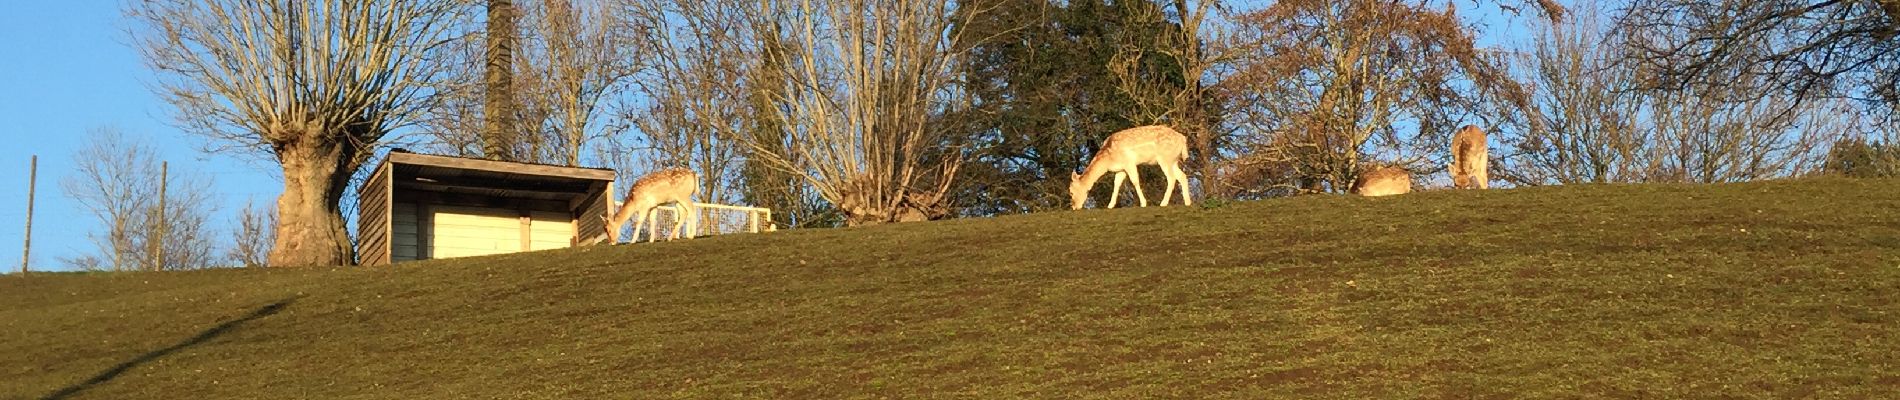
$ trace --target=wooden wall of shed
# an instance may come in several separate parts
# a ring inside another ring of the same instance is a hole
[[[406,202],[401,202],[393,204],[392,233],[393,231],[391,262],[413,261],[426,258],[427,254],[420,251],[422,248],[419,219],[418,205]]]
[[[359,189],[358,197],[357,240],[358,265],[382,265],[390,263],[390,232],[391,181],[389,164],[385,162],[379,165],[369,178]]]
[[[614,185],[609,181],[603,190],[599,190],[597,195],[587,197],[575,208],[580,213],[576,217],[576,245],[586,245],[607,240],[607,232],[602,217],[611,212]]]

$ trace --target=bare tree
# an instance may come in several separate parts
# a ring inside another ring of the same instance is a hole
[[[1900,108],[1900,39],[1900,2],[1889,0],[1636,0],[1627,5],[1617,27],[1637,50],[1635,59],[1651,71],[1645,87],[1678,90],[1697,85],[1748,85],[1739,90],[1759,96],[1787,95],[1796,100],[1789,106],[1808,100],[1826,98],[1850,98],[1885,105],[1878,108],[1890,113]],[[1735,69],[1749,70],[1760,78],[1737,83],[1727,78]]]
[[[267,204],[260,207],[255,201],[247,201],[236,217],[236,226],[233,232],[233,244],[226,256],[234,264],[245,267],[261,267],[267,265],[267,257],[274,240],[274,228],[277,219],[275,210]]]
[[[625,79],[633,73],[631,58],[625,55],[620,22],[615,20],[605,4],[591,1],[578,6],[567,0],[542,0],[541,7],[528,15],[534,34],[523,51],[533,59],[524,75],[532,77],[533,84],[525,87],[522,96],[532,100],[536,111],[527,131],[539,140],[541,150],[533,153],[537,161],[578,166],[590,142],[618,134],[621,130],[612,123],[596,121],[610,115],[603,103],[619,92]]]
[[[701,201],[732,202],[738,171],[749,148],[744,144],[758,116],[749,97],[748,72],[757,62],[757,45],[742,2],[682,2],[667,0],[627,0],[618,4],[619,16],[632,35],[625,39],[636,59],[642,60],[630,82],[641,101],[624,103],[621,117],[634,126],[648,147],[640,170],[667,167],[688,167],[700,174]]]
[[[842,0],[791,2],[764,0],[753,16],[762,20],[752,25],[775,27],[758,33],[782,48],[767,65],[781,69],[785,85],[768,90],[786,136],[786,151],[797,156],[787,157],[767,151],[752,151],[750,155],[779,169],[800,174],[821,195],[846,215],[846,224],[858,225],[931,219],[950,214],[944,198],[964,159],[964,136],[932,124],[932,117],[968,103],[951,83],[950,71],[974,40],[950,29],[953,18],[971,18],[982,12],[969,3]]]
[[[436,52],[442,78],[434,81],[426,111],[418,122],[418,144],[431,153],[471,157],[483,157],[489,145],[483,111],[486,106],[487,82],[483,79],[487,64],[485,40],[480,31],[471,29],[438,46]],[[470,21],[459,21],[451,25],[466,27],[475,24]]]
[[[1514,150],[1503,169],[1507,180],[1520,184],[1596,182],[1731,182],[1794,175],[1817,168],[1828,143],[1856,128],[1840,115],[1854,114],[1844,102],[1821,100],[1803,102],[1796,95],[1753,92],[1773,78],[1746,63],[1722,67],[1723,83],[1701,82],[1665,89],[1645,86],[1644,78],[1662,74],[1643,58],[1647,50],[1624,41],[1628,37],[1604,33],[1597,17],[1600,11],[1590,3],[1575,18],[1548,26],[1535,43],[1532,55],[1523,61],[1530,66],[1529,80],[1538,84],[1535,112],[1527,113],[1547,130],[1519,123],[1514,135],[1503,138]]]
[[[579,165],[592,154],[591,143],[619,134],[623,124],[615,123],[605,104],[620,94],[633,58],[623,55],[619,22],[612,19],[611,9],[597,1],[576,3],[566,0],[511,2],[513,34],[500,39],[490,31],[476,31],[474,21],[459,21],[456,25],[472,29],[446,44],[443,58],[446,78],[436,82],[434,101],[422,126],[427,144],[434,152],[467,156],[483,156],[496,152],[493,158],[566,165]],[[491,41],[506,39],[511,60],[504,65],[493,60]],[[489,84],[492,68],[509,67],[506,86]],[[488,134],[495,129],[506,129],[508,134]],[[494,29],[493,24],[479,25],[483,29]],[[507,97],[506,101],[496,99],[497,94]]]
[[[211,267],[217,262],[208,221],[217,208],[210,198],[211,179],[182,170],[173,172],[162,183],[159,174],[161,159],[150,143],[126,136],[116,129],[101,128],[90,131],[85,145],[72,156],[79,162],[74,172],[61,181],[62,191],[98,219],[101,227],[90,235],[97,248],[96,253],[68,260],[68,264],[84,269],[141,270],[191,269]],[[166,191],[167,200],[161,213],[157,198],[161,189]],[[164,260],[155,260],[154,245],[163,246]]]
[[[1233,123],[1260,134],[1250,136],[1247,150],[1226,173],[1258,179],[1250,183],[1224,178],[1220,180],[1259,193],[1294,191],[1345,191],[1363,165],[1393,163],[1418,172],[1442,170],[1444,150],[1455,127],[1486,120],[1487,103],[1498,102],[1521,108],[1528,106],[1528,96],[1504,71],[1502,58],[1476,47],[1472,35],[1450,7],[1440,12],[1425,9],[1423,5],[1387,0],[1320,1],[1285,1],[1239,16],[1242,46],[1256,50],[1241,59],[1233,75],[1223,80],[1223,93],[1233,99]]]
[[[1643,98],[1646,109],[1640,122],[1647,124],[1649,147],[1642,149],[1646,181],[1707,183],[1734,182],[1797,175],[1817,169],[1825,157],[1826,146],[1853,129],[1842,115],[1853,115],[1856,111],[1845,102],[1821,100],[1803,102],[1793,96],[1756,97],[1754,93],[1737,92],[1742,85],[1697,85],[1684,90],[1647,92]],[[1737,80],[1754,79],[1746,73],[1734,75]]]
[[[1643,96],[1637,90],[1637,70],[1622,62],[1625,54],[1619,41],[1602,30],[1601,12],[1595,3],[1587,3],[1565,20],[1546,23],[1533,39],[1532,48],[1516,60],[1526,69],[1524,80],[1533,86],[1533,112],[1508,120],[1508,131],[1498,139],[1509,147],[1500,158],[1499,178],[1520,185],[1597,182],[1635,182],[1648,176],[1644,152],[1651,145],[1643,127],[1635,119],[1642,115]],[[1537,119],[1545,129],[1534,129],[1527,119]]]
[[[238,0],[159,0],[129,3],[128,12],[141,26],[134,38],[148,65],[159,73],[158,93],[177,108],[176,117],[184,128],[241,149],[272,154],[281,166],[285,188],[278,201],[279,225],[269,263],[276,266],[352,264],[354,257],[338,206],[348,180],[387,133],[416,121],[439,67],[425,59],[461,8],[455,0],[358,0],[315,2],[258,2]]]

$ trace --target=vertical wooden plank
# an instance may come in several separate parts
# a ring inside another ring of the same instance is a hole
[[[394,243],[393,232],[395,212],[393,208],[393,168],[386,158],[382,163],[378,164],[370,176],[358,189],[358,216],[356,223],[358,228],[357,247],[357,264],[365,266],[383,265],[393,262]]]
[[[614,201],[615,189],[615,182],[609,181],[602,195],[602,202],[605,206],[605,214],[611,215],[619,210]],[[602,220],[602,225],[604,238],[610,246],[616,244],[613,239],[618,227],[609,225],[611,221]],[[602,218],[600,215],[593,218]]]
[[[434,233],[434,212],[425,201],[417,201],[416,205],[417,241],[416,260],[434,259],[434,247],[435,241],[433,237]]]
[[[382,198],[384,207],[383,214],[383,225],[384,233],[382,257],[381,261],[383,265],[393,264],[393,258],[396,244],[394,227],[395,211],[393,207],[395,194],[393,190],[394,182],[393,173],[394,165],[384,169],[380,177],[383,181],[382,190]],[[383,165],[389,165],[388,160],[384,160]]]
[[[532,217],[531,212],[526,206],[518,207],[519,218],[519,245],[520,251],[525,252],[532,250]]]

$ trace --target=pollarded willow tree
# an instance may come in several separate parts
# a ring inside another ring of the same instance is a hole
[[[176,108],[175,117],[186,130],[210,137],[225,151],[267,153],[281,165],[285,191],[279,196],[277,238],[268,260],[272,266],[317,265],[347,265],[355,259],[338,205],[349,180],[384,136],[417,120],[437,68],[425,60],[434,46],[444,40],[445,26],[461,8],[455,0],[344,0],[332,1],[158,0],[129,3],[128,12],[141,26],[133,34],[146,63],[159,73],[157,92]]]

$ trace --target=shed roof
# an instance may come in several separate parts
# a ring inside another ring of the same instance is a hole
[[[384,161],[385,166],[394,169],[394,187],[401,189],[549,200],[570,200],[603,190],[606,183],[613,181],[615,172],[610,169],[573,167],[421,154],[393,150]]]

